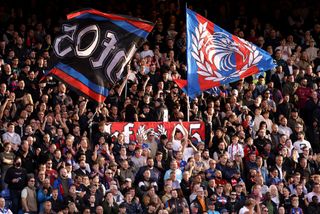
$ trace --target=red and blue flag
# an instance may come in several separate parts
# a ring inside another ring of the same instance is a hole
[[[50,62],[48,75],[52,76],[67,84],[69,88],[73,89],[77,92],[97,102],[103,102],[108,94],[108,87],[113,84],[117,83],[121,78],[126,65],[131,59],[138,48],[144,43],[146,38],[153,28],[154,24],[144,20],[127,16],[104,13],[93,9],[86,9],[72,13],[67,16],[67,21],[62,25],[61,32],[55,39],[53,46],[53,53]]]
[[[274,59],[265,51],[257,47],[251,43],[243,39],[233,35],[191,10],[187,9],[187,70],[187,80],[176,80],[177,84],[191,97],[193,97],[201,92],[211,88],[237,81],[246,77],[250,76],[259,72],[263,72],[271,69],[275,67]]]

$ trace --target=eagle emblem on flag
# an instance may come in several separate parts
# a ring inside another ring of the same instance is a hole
[[[193,11],[187,9],[187,55],[188,73],[187,86],[185,86],[185,90],[190,97],[202,91],[225,84],[231,83],[260,72],[269,70],[275,67],[274,59],[265,51],[257,47],[253,44],[243,39],[231,34]]]

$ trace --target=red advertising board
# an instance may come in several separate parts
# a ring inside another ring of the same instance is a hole
[[[122,132],[125,134],[125,142],[127,143],[131,140],[136,140],[136,136],[139,135],[145,138],[149,131],[153,130],[157,138],[158,137],[163,134],[168,136],[167,137],[171,140],[172,133],[174,129],[179,129],[183,132],[183,128],[179,122],[136,122],[132,123],[126,122],[115,122],[111,123],[107,123],[105,132],[111,133],[116,136]],[[203,122],[199,122],[182,122],[183,125],[187,130],[194,140],[195,139],[199,141],[204,141],[205,137],[205,125]]]

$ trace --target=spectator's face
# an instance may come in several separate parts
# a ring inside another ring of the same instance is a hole
[[[90,204],[91,203],[95,203],[95,196],[93,195],[91,195],[89,199]]]
[[[250,154],[249,159],[250,157],[250,161],[255,162],[256,160],[256,156],[253,152],[253,154]]]
[[[102,206],[98,206],[96,209],[96,214],[103,214],[103,207]]]
[[[35,183],[35,179],[33,178],[29,180],[28,183],[29,188],[30,187],[34,187]]]
[[[132,195],[130,194],[126,194],[125,199],[127,203],[131,203],[132,199]]]
[[[173,170],[177,169],[178,168],[177,163],[178,162],[174,161],[170,164],[170,168]]]
[[[140,157],[142,154],[142,150],[141,149],[137,149],[135,152],[135,156],[138,157]]]
[[[126,208],[125,207],[121,207],[120,209],[119,207],[119,213],[124,214],[126,213]]]
[[[239,139],[237,136],[234,136],[232,139],[232,143],[234,144],[238,143]]]
[[[60,170],[60,174],[62,178],[67,178],[67,170],[64,168]]]
[[[5,146],[5,151],[7,152],[11,151],[11,144],[10,143]]]
[[[7,88],[6,86],[7,85],[3,83],[3,85],[2,83],[0,89],[1,93],[5,93]]]
[[[278,166],[282,166],[283,160],[283,158],[281,157],[277,157],[276,159],[276,163]]]
[[[303,189],[301,185],[300,185],[296,187],[297,194],[300,195],[301,195],[301,194],[303,191]],[[300,179],[299,178],[299,180],[300,180]]]
[[[174,147],[173,146],[172,142],[169,142],[166,144],[166,148],[170,150]]]
[[[149,167],[153,167],[154,166],[154,162],[153,159],[148,159],[147,163]]]
[[[299,205],[299,198],[297,197],[293,197],[291,200],[291,202],[293,207],[298,207]]]
[[[111,170],[107,170],[105,173],[107,177],[111,178],[113,175]]]
[[[299,140],[303,140],[304,139],[304,135],[300,132],[299,134],[298,132],[298,138]]]
[[[52,194],[53,198],[57,198],[58,196],[58,190],[56,189],[55,188],[52,192]]]
[[[178,196],[177,191],[176,190],[172,190],[171,193],[171,194],[173,198],[177,198]]]
[[[11,133],[15,132],[14,131],[14,125],[10,125],[8,128],[8,132]]]
[[[1,197],[0,200],[0,208],[4,208],[5,206],[5,199]]]
[[[309,149],[308,148],[304,148],[303,150],[303,154],[306,156],[309,155]]]
[[[204,198],[204,191],[202,187],[200,187],[197,191],[197,196],[202,198],[203,196]]]

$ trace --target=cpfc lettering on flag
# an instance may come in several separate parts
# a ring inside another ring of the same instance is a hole
[[[73,89],[80,94],[98,102],[103,102],[108,94],[108,87],[113,84],[117,83],[121,78],[125,67],[139,47],[144,43],[146,38],[153,28],[153,23],[136,18],[125,16],[112,14],[108,14],[92,9],[86,9],[67,15],[68,20],[62,25],[60,34],[55,39],[53,46],[53,53],[49,63],[49,72],[46,74],[52,76],[67,84],[69,88]]]
[[[123,132],[125,135],[125,141],[127,144],[131,140],[135,140],[138,135],[142,137],[142,138],[146,140],[148,131],[153,131],[156,137],[158,138],[162,135],[166,135],[170,141],[171,139],[172,133],[175,128],[181,130],[183,133],[183,128],[179,122],[136,122],[132,123],[126,122],[113,122],[111,123],[107,123],[105,129],[106,133],[112,133],[113,136],[118,136],[118,134]],[[188,130],[188,134],[195,140],[199,142],[205,140],[205,124],[202,122],[183,122],[183,126]]]
[[[189,96],[200,93],[202,91],[218,86],[232,82],[234,82],[256,73],[269,70],[275,67],[274,59],[265,51],[257,47],[253,44],[243,39],[233,35],[196,13],[188,9],[187,10],[187,55],[188,73],[187,92]]]

